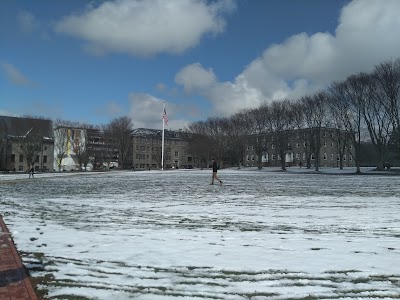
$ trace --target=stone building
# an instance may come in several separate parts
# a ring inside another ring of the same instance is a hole
[[[301,165],[306,167],[307,163],[307,155],[308,149],[306,139],[305,130],[293,130],[290,136],[289,141],[285,150],[285,165],[288,167]],[[337,136],[337,129],[325,128],[321,132],[321,145],[319,155],[320,159],[319,163],[319,167],[339,167],[339,140]],[[266,149],[262,157],[262,166],[281,166],[281,158],[277,151],[276,147],[272,141],[266,141]],[[341,145],[346,144],[343,155],[343,166],[348,167],[355,166],[354,155],[354,148],[349,141],[341,141]],[[253,147],[249,145],[246,148],[244,162],[244,166],[258,166],[258,157]],[[311,153],[311,166],[315,167],[315,153]]]
[[[54,146],[52,122],[51,120],[31,118],[27,117],[22,118],[5,116],[0,116],[0,169],[4,171],[18,171],[23,172],[28,171],[32,164],[36,171],[47,171],[52,170],[54,158]]]
[[[133,156],[132,167],[137,170],[142,169],[161,169],[162,145],[162,130],[139,128],[134,130],[132,136]],[[164,169],[168,169],[193,168],[193,158],[188,151],[188,143],[184,132],[180,131],[164,130]]]

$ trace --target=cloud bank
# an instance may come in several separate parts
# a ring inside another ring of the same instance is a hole
[[[207,69],[197,63],[185,67],[176,74],[175,81],[186,93],[202,95],[213,105],[213,115],[225,116],[232,114],[243,108],[257,107],[261,102],[269,102],[283,98],[296,99],[304,95],[326,87],[335,80],[345,79],[348,75],[363,71],[370,71],[376,65],[382,62],[400,57],[400,19],[398,15],[400,8],[400,0],[355,0],[342,8],[338,25],[334,34],[321,32],[311,35],[300,33],[290,37],[279,44],[272,45],[265,50],[261,56],[255,59],[231,82],[219,82],[212,69]]]
[[[87,42],[84,47],[88,51],[94,54],[119,53],[126,53],[137,56],[151,56],[161,53],[178,54],[199,44],[201,38],[207,35],[217,35],[224,31],[225,23],[224,15],[234,10],[236,6],[232,0],[227,0],[208,2],[204,0],[184,0],[176,1],[154,0],[119,0],[112,2],[104,2],[97,7],[90,6],[82,13],[73,14],[65,17],[54,26],[57,32],[80,38]]]
[[[174,115],[174,118],[169,118],[168,124],[165,128],[167,129],[176,130],[185,128],[188,123],[188,121],[181,119],[177,117],[179,113],[180,109],[177,105],[171,103],[167,103],[163,100],[155,97],[151,95],[142,93],[133,93],[129,95],[130,109],[129,115],[134,121],[134,128],[143,128],[162,129],[162,125],[163,103],[166,103],[166,111],[168,116]]]

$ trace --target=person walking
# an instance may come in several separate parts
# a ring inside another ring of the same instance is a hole
[[[212,180],[211,185],[215,184],[214,183],[214,179],[219,181],[221,186],[223,182],[219,178],[217,175],[218,166],[217,163],[213,157],[212,162]]]
[[[34,178],[34,169],[33,165],[32,165],[29,171],[29,178],[32,178],[30,177]]]

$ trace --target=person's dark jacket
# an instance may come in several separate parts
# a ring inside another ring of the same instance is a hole
[[[217,162],[215,161],[214,161],[212,166],[213,168],[213,172],[217,172],[218,168]]]

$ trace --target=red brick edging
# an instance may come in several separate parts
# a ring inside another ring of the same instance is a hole
[[[0,214],[0,300],[38,300],[28,276],[21,259],[16,249],[13,240]]]

